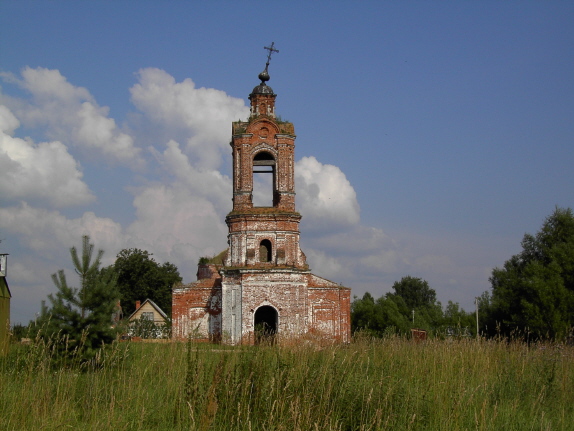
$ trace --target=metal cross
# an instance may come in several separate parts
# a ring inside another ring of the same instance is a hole
[[[279,53],[279,50],[275,49],[274,46],[274,42],[272,42],[271,46],[267,47],[265,47],[263,48],[269,51],[266,64],[266,71],[269,65],[271,56],[273,52]]]

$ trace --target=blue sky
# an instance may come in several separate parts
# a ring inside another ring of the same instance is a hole
[[[574,54],[574,5],[570,2],[346,2],[22,1],[0,2],[0,178],[0,252],[9,253],[8,278],[12,293],[12,321],[24,323],[33,318],[45,296],[54,291],[49,275],[64,267],[72,280],[68,251],[86,232],[105,253],[107,265],[122,248],[137,247],[151,251],[158,261],[175,262],[187,283],[194,280],[198,256],[219,253],[226,245],[225,215],[231,208],[229,122],[246,117],[248,97],[267,58],[263,47],[274,41],[280,52],[272,57],[269,83],[277,94],[277,113],[296,125],[297,205],[302,215],[302,246],[314,273],[350,286],[359,297],[368,290],[378,298],[405,274],[426,279],[444,305],[449,299],[472,311],[474,297],[489,289],[489,273],[519,250],[523,233],[536,232],[555,206],[574,207]]]

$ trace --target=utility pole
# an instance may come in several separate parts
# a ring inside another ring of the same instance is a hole
[[[412,313],[412,321],[414,327],[415,317],[415,311],[413,308]]]
[[[475,297],[476,313],[476,333],[477,341],[479,338],[479,320],[478,313],[479,297]]]

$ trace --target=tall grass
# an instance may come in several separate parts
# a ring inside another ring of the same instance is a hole
[[[528,345],[517,342],[489,341],[428,341],[419,344],[400,338],[377,340],[363,338],[345,346],[318,347],[304,344],[294,347],[231,347],[189,343],[146,344],[134,343],[115,346],[97,370],[74,367],[54,369],[47,350],[37,346],[15,346],[1,364],[0,429],[13,430],[61,429],[116,430],[417,430],[565,430],[574,429],[574,348],[558,345]]]

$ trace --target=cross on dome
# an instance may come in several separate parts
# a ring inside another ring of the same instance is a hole
[[[274,46],[274,42],[269,46],[265,46],[264,49],[268,50],[267,60],[264,71],[259,74],[259,78],[263,84],[270,79],[268,72],[268,69],[270,62],[271,57],[273,52],[279,53],[279,50],[275,49]]]

